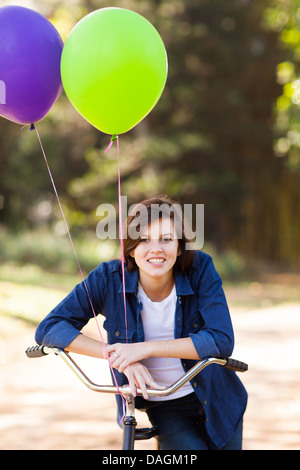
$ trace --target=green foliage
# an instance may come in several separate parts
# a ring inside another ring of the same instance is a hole
[[[80,274],[76,258],[66,233],[56,233],[55,230],[51,231],[40,229],[41,230],[13,232],[5,230],[0,230],[0,264],[12,263],[18,266],[23,265],[35,265],[53,272]],[[119,249],[118,245],[111,241],[106,242],[105,244],[95,238],[94,234],[90,234],[86,233],[84,237],[80,236],[74,238],[74,244],[82,270],[87,273],[94,268],[101,262],[119,256]]]

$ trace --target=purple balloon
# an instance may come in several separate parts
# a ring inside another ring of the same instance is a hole
[[[6,6],[0,8],[0,115],[14,122],[21,124],[28,124],[35,123],[43,119],[59,97],[62,90],[62,85],[60,73],[60,62],[63,46],[63,42],[57,30],[47,19],[37,12],[20,6]]]

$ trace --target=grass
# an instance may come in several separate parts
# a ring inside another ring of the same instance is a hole
[[[10,232],[2,228],[0,231],[0,260],[1,264],[6,263],[15,264],[19,266],[28,265],[36,265],[47,271],[65,274],[70,274],[78,270],[77,262],[71,245],[68,236],[61,236],[44,229],[32,231],[20,232]],[[97,239],[96,235],[88,233],[85,237],[77,237],[73,241],[81,266],[84,272],[88,272],[101,262],[115,256],[118,248],[114,243],[109,240],[104,242]]]

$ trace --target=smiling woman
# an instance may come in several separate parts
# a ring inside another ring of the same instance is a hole
[[[134,260],[139,269],[139,281],[144,290],[152,301],[160,301],[167,297],[171,291],[174,285],[173,267],[177,261],[177,257],[181,255],[181,251],[175,229],[173,221],[169,218],[164,217],[153,221],[142,231],[140,239],[137,245],[129,254]]]
[[[152,424],[158,427],[158,439],[161,450],[241,449],[242,437],[242,417],[246,407],[247,393],[235,373],[222,367],[212,368],[205,374],[186,384],[176,396],[159,398],[147,396],[147,387],[163,388],[172,384],[199,360],[210,356],[228,357],[232,354],[234,339],[231,321],[220,277],[214,267],[211,257],[201,251],[193,252],[187,249],[187,229],[180,206],[167,198],[153,198],[138,204],[128,216],[124,244],[125,273],[123,285],[122,263],[118,260],[102,263],[57,306],[40,324],[36,333],[36,342],[49,346],[56,346],[72,352],[109,359],[114,371],[114,376],[120,386],[128,382],[134,396],[137,386],[142,390],[144,396],[136,399],[136,407],[146,410]],[[95,311],[105,316],[104,328],[107,332],[107,345],[79,333],[92,316],[91,302]],[[121,396],[117,396],[119,416],[123,416]],[[126,302],[126,315],[124,315],[124,295]]]

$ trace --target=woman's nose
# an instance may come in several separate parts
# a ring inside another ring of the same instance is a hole
[[[156,239],[152,240],[151,239],[151,244],[150,251],[155,252],[161,252],[162,250],[161,243],[160,245],[160,240]]]

